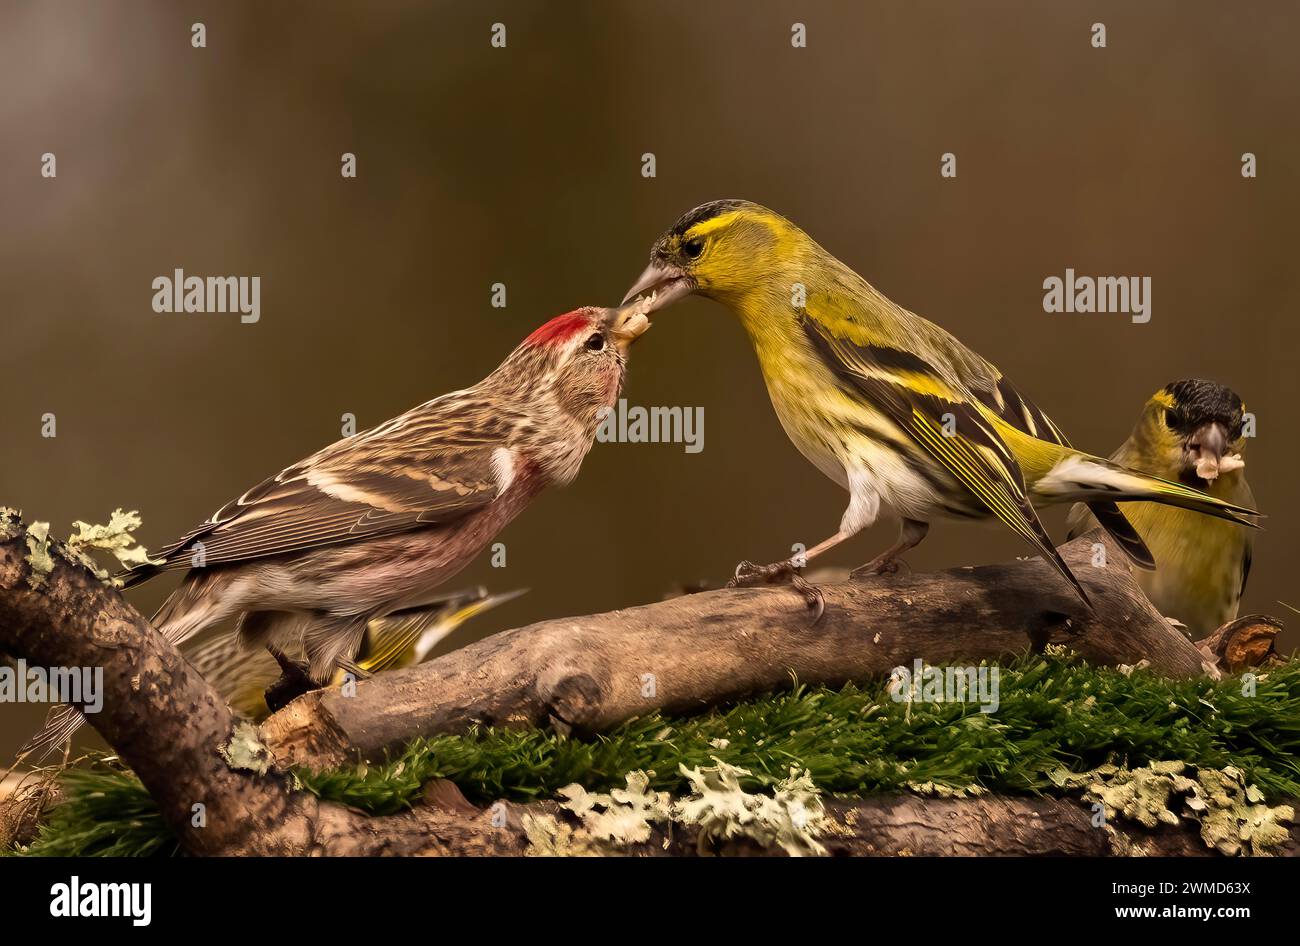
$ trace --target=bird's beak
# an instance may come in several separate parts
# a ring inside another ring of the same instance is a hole
[[[625,353],[634,341],[647,331],[651,324],[647,316],[649,309],[647,300],[641,299],[612,311],[609,332],[610,336],[621,352]]]
[[[649,314],[664,308],[694,291],[695,287],[694,280],[674,264],[651,260],[650,264],[627,292],[623,301],[624,305],[639,295],[648,295],[648,308],[645,314]]]
[[[1243,464],[1238,457],[1224,457],[1228,444],[1228,433],[1224,425],[1216,421],[1211,421],[1197,428],[1188,439],[1186,445],[1186,458],[1189,465],[1194,468],[1197,476],[1204,481],[1213,481],[1223,472],[1239,468]]]

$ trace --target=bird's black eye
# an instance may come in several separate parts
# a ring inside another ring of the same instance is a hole
[[[1179,414],[1174,409],[1166,409],[1164,416],[1165,425],[1171,429],[1175,429],[1179,426],[1180,420]]]
[[[704,248],[704,241],[700,238],[695,238],[682,243],[682,253],[689,259],[697,259],[701,254]]]
[[[585,342],[585,346],[588,350],[595,351],[599,351],[603,349],[605,344],[605,338],[599,333],[595,333]]]

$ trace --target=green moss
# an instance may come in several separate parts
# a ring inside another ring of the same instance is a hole
[[[50,857],[87,856],[155,856],[180,854],[179,846],[163,823],[155,802],[133,773],[109,760],[102,759],[85,768],[69,768],[59,776],[65,799],[51,810],[33,842],[27,847],[0,853]]]
[[[324,773],[296,772],[303,787],[321,797],[382,815],[416,804],[425,781],[446,777],[474,801],[547,799],[572,782],[598,793],[625,786],[628,772],[652,772],[647,789],[683,796],[691,790],[683,771],[723,763],[748,771],[738,782],[745,790],[772,789],[798,767],[824,793],[856,796],[921,788],[929,795],[972,792],[1078,794],[1103,765],[1138,766],[1177,761],[1202,770],[1235,768],[1270,801],[1300,796],[1300,660],[1259,674],[1252,696],[1243,695],[1239,679],[1171,681],[1140,669],[1128,672],[1090,667],[1061,655],[1029,658],[1001,668],[1000,709],[985,715],[969,703],[894,703],[882,682],[837,690],[801,687],[686,719],[641,718],[594,739],[568,738],[540,730],[489,730],[418,740],[386,763]],[[81,836],[100,845],[117,825],[127,846],[143,846],[135,822],[151,802],[129,773],[110,773],[133,814],[125,815],[73,793],[33,847],[50,844],[67,854]]]
[[[1212,769],[1234,765],[1271,797],[1300,796],[1300,661],[1259,675],[1254,696],[1243,696],[1240,680],[1168,680],[1140,669],[1126,673],[1087,666],[1064,657],[1040,657],[1001,668],[1001,707],[987,715],[967,703],[894,703],[882,682],[866,687],[800,688],[687,719],[668,720],[655,713],[588,741],[537,730],[495,730],[418,740],[388,763],[325,773],[298,772],[303,786],[321,796],[379,814],[400,810],[418,799],[421,784],[432,778],[448,778],[475,801],[548,797],[573,781],[598,792],[622,785],[626,772],[654,770],[651,788],[679,795],[688,787],[679,767],[695,768],[718,760],[747,769],[746,788],[768,787],[787,777],[791,766],[808,770],[815,784],[830,794],[858,795],[928,786],[928,794],[976,788],[1005,793],[1057,792],[1066,784],[1065,773],[1083,773],[1109,762],[1137,766],[1169,759]]]

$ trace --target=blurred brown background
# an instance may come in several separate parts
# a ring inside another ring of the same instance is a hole
[[[1293,52],[1300,15],[1281,4],[822,2],[358,3],[2,2],[0,15],[0,301],[3,311],[0,499],[66,536],[72,518],[104,522],[115,505],[142,510],[149,545],[171,539],[268,474],[338,437],[344,411],[365,427],[484,375],[537,323],[579,304],[612,304],[642,268],[650,241],[680,213],[709,198],[743,196],[780,209],[899,303],[936,320],[999,365],[1085,448],[1108,454],[1127,434],[1142,402],[1166,381],[1200,375],[1232,385],[1260,418],[1247,469],[1269,526],[1259,539],[1246,608],[1282,614],[1296,596],[1296,308],[1295,223],[1300,194],[1300,58]],[[746,339],[721,307],[693,298],[666,312],[635,351],[626,395],[633,404],[704,406],[704,452],[689,456],[680,445],[597,444],[575,486],[547,497],[506,532],[508,568],[477,562],[458,581],[533,592],[463,629],[449,645],[532,620],[648,602],[681,581],[722,580],[741,557],[769,561],[833,532],[847,497],[796,454],[777,425]],[[1041,281],[1072,266],[1080,274],[1151,275],[1153,319],[1139,326],[1120,315],[1045,315]],[[192,275],[261,275],[262,321],[242,326],[234,315],[154,314],[150,282],[179,266]],[[1026,550],[997,528],[940,523],[909,561],[919,570],[1008,558]],[[41,708],[0,706],[0,759],[39,723]],[[835,551],[833,564],[859,565],[894,538],[890,523]],[[173,577],[131,593],[147,611],[171,589]],[[340,178],[340,154],[357,153],[359,178]],[[1259,179],[1240,177],[1242,152],[1258,154]],[[508,308],[489,307],[490,284],[508,284]],[[957,154],[958,179],[940,179],[941,153]],[[808,49],[790,47],[791,23],[807,23]],[[190,23],[206,23],[207,49],[190,48]],[[40,178],[40,155],[57,154],[58,178]],[[1105,22],[1109,48],[1091,48],[1090,25]],[[58,438],[40,437],[42,413],[57,414]],[[490,47],[490,26],[506,23],[508,47]],[[657,155],[657,179],[641,178],[640,156]]]

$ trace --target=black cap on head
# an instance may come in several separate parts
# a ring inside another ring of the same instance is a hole
[[[1197,379],[1188,379],[1167,384],[1164,389],[1171,395],[1176,407],[1171,411],[1170,426],[1180,430],[1190,431],[1216,420],[1235,436],[1242,421],[1243,402],[1235,392],[1225,386],[1207,380]]]
[[[721,199],[708,202],[693,209],[684,214],[674,223],[669,232],[681,235],[696,225],[704,221],[731,211],[754,206],[752,202],[740,199]]]

